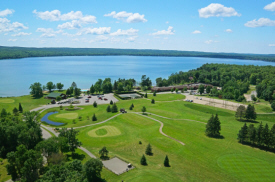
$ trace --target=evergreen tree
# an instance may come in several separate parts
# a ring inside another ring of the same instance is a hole
[[[97,121],[97,118],[95,114],[94,114],[92,118],[92,121]]]
[[[256,139],[256,129],[253,124],[250,124],[248,128],[248,136],[249,140],[253,145],[255,143]]]
[[[246,110],[245,106],[241,105],[237,108],[237,110],[235,114],[236,119],[242,120],[245,115],[246,111]]]
[[[71,95],[71,91],[69,87],[66,91],[66,95]]]
[[[14,106],[13,113],[15,115],[19,114],[18,113],[18,109],[15,107]]]
[[[134,108],[134,104],[132,103],[131,107]]]
[[[148,98],[147,93],[148,92],[146,92],[144,97],[147,98]]]
[[[271,147],[275,148],[275,124],[274,124],[270,131],[270,145]]]
[[[98,102],[94,101],[93,105],[96,109],[97,105],[97,103]]]
[[[117,88],[117,84],[116,79],[114,82],[113,88],[116,92]]]
[[[164,162],[164,166],[166,167],[170,167],[168,156],[166,155]]]
[[[271,105],[272,110],[275,111],[275,101],[273,101]]]
[[[21,114],[23,111],[23,109],[20,102],[19,105],[19,109],[18,109]]]
[[[212,115],[208,121],[206,127],[206,131],[205,132],[207,136],[213,136],[214,130],[214,116],[212,113]]]
[[[153,155],[152,151],[152,147],[151,147],[150,143],[149,143],[146,148],[145,154],[148,155]]]
[[[270,144],[270,136],[268,124],[266,124],[263,130],[263,136],[262,134],[263,138],[263,142],[268,148]]]
[[[141,110],[143,113],[143,115],[146,111],[146,107],[144,105]]]
[[[107,112],[111,112],[111,108],[109,104],[106,110]]]
[[[111,105],[113,105],[113,101],[111,99],[110,104]]]
[[[7,113],[6,109],[3,108],[1,112],[0,116],[3,117],[7,116],[8,113]]]
[[[258,145],[262,145],[263,143],[263,126],[262,122],[261,122],[256,131],[256,140]]]
[[[246,124],[246,122],[239,132],[238,137],[239,142],[242,143],[246,141],[248,132],[248,128]]]
[[[247,107],[245,115],[245,118],[248,120],[255,120],[257,116],[255,111],[255,107],[249,104]]]
[[[153,94],[153,96],[156,96],[156,91],[154,91]]]
[[[146,156],[145,158],[144,153],[140,161],[141,166],[142,165],[147,165]]]
[[[221,125],[219,118],[218,119],[218,115],[217,113],[214,119],[214,136],[220,136],[220,132],[221,128],[220,123]]]
[[[155,102],[154,98],[153,100],[152,98],[151,103],[154,104]]]
[[[131,106],[130,105],[129,110],[133,110],[133,107]]]
[[[112,107],[112,113],[114,113],[118,112],[118,109],[115,102]]]

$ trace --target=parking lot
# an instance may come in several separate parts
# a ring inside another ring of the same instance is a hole
[[[79,104],[74,104],[77,105],[92,105],[96,100],[97,104],[109,104],[112,99],[113,102],[117,102],[118,101],[113,95],[113,94],[96,95],[89,95],[81,94],[78,99],[71,98],[57,102],[57,104],[59,103],[63,105],[65,104],[69,104],[71,103],[67,100],[78,101],[79,101]]]

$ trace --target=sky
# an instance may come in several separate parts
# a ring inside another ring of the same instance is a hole
[[[0,46],[7,46],[36,47],[64,47],[87,48],[112,48],[178,50],[192,51],[249,53],[262,54],[275,54],[275,0],[218,0],[214,1],[204,0],[126,0],[38,0],[2,0],[0,3]]]

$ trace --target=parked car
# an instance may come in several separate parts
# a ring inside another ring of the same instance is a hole
[[[88,101],[89,103],[89,99],[85,99],[86,104]]]
[[[89,98],[91,98],[90,94],[88,97]]]
[[[103,99],[106,101],[109,99],[105,98]]]
[[[193,100],[190,100],[190,102],[193,102]]]

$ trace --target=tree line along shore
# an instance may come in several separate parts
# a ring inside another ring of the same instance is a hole
[[[117,56],[121,55],[136,56],[156,56],[179,57],[195,57],[218,58],[236,59],[251,60],[259,60],[271,62],[275,62],[275,54],[250,54],[228,53],[201,52],[193,51],[188,51],[166,50],[139,49],[122,49],[100,48],[43,48],[21,47],[12,47],[0,46],[0,59],[12,59],[32,57],[40,57],[63,56]]]

